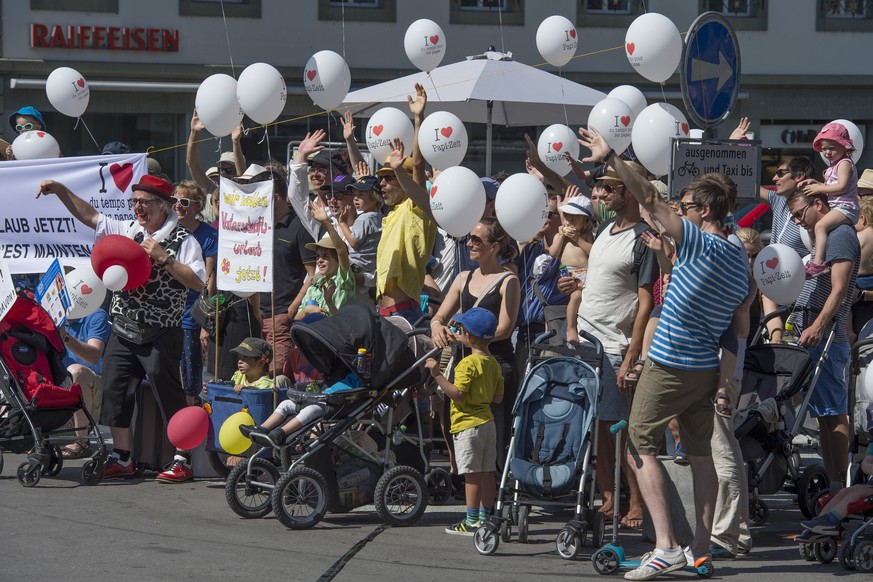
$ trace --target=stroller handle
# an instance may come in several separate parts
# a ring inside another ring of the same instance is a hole
[[[854,342],[851,349],[851,358],[852,374],[856,376],[860,373],[860,351],[866,347],[873,345],[873,338],[867,338]]]
[[[620,420],[620,421],[610,426],[609,430],[611,434],[616,434],[623,430],[627,429],[628,425],[628,420]]]
[[[593,345],[595,352],[598,357],[602,356],[603,352],[603,346],[599,339],[598,339],[587,331],[580,329],[578,332],[579,336]],[[546,342],[557,334],[557,330],[552,329],[536,337],[533,344],[542,344]]]

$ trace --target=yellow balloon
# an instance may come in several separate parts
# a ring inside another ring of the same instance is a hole
[[[250,439],[243,435],[239,429],[239,425],[246,425],[255,426],[254,418],[246,411],[242,411],[229,416],[221,426],[219,434],[219,443],[224,451],[235,456],[241,454],[251,447],[251,443]]]

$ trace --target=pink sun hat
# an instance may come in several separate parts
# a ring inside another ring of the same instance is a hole
[[[837,143],[848,150],[854,150],[854,145],[846,127],[840,123],[831,122],[824,126],[814,139],[813,144],[813,149],[817,152],[821,152],[821,140],[828,140]]]

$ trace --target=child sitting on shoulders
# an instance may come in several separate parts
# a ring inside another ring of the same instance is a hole
[[[558,207],[563,224],[554,238],[548,253],[553,257],[559,259],[561,264],[567,268],[567,273],[561,273],[561,276],[575,276],[584,284],[587,272],[588,258],[593,242],[594,212],[592,202],[588,197],[580,195],[568,197],[572,194],[579,192],[578,187],[572,186],[567,188],[565,202]],[[575,345],[579,343],[577,328],[572,322],[576,322],[584,288],[580,287],[571,294],[567,309],[567,327],[566,340]]]
[[[355,280],[358,291],[375,288],[376,252],[381,236],[383,215],[379,212],[382,204],[381,189],[378,177],[362,174],[355,183],[349,185],[345,188],[353,194],[353,205],[358,214],[350,227],[344,219],[344,213],[352,211],[346,206],[343,207],[337,224],[350,249],[349,258],[355,272]]]
[[[430,357],[425,365],[440,388],[451,400],[450,421],[458,473],[465,477],[466,518],[444,530],[449,534],[471,536],[490,514],[496,490],[497,432],[490,404],[498,404],[503,401],[504,384],[501,366],[487,349],[497,329],[497,319],[489,310],[476,307],[454,316],[453,320],[460,329],[460,341],[472,351],[456,365],[453,384],[443,375],[437,361]]]

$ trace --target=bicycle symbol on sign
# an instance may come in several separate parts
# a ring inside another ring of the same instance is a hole
[[[691,161],[686,161],[683,166],[679,167],[677,170],[677,174],[679,177],[683,177],[687,174],[693,177],[699,176],[700,172],[699,168],[697,168],[695,163]]]

